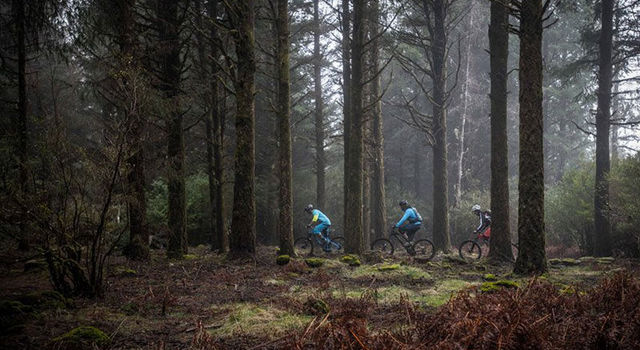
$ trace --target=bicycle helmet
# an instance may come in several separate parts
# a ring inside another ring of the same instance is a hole
[[[304,212],[311,213],[314,208],[312,204],[308,204],[305,208],[304,210],[306,211]]]
[[[480,205],[476,204],[472,206],[472,212],[481,211],[481,209]]]
[[[402,208],[405,208],[409,206],[409,204],[406,200],[402,200],[399,202],[399,206]]]

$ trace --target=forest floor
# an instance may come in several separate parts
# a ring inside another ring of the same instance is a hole
[[[33,313],[21,326],[6,334],[0,335],[0,349],[39,349],[44,347],[59,348],[53,340],[78,326],[94,326],[104,331],[110,339],[103,349],[166,349],[205,348],[202,343],[209,343],[210,348],[275,348],[290,347],[293,335],[299,340],[328,322],[352,301],[351,308],[367,308],[353,312],[362,312],[367,332],[397,334],[413,323],[416,313],[433,314],[462,290],[473,295],[503,287],[526,288],[533,280],[512,275],[512,266],[492,266],[482,260],[468,264],[452,256],[438,256],[431,262],[417,262],[406,256],[395,257],[392,261],[382,261],[374,257],[358,266],[350,266],[337,256],[324,259],[322,267],[308,267],[304,259],[294,259],[285,266],[276,265],[275,247],[260,247],[255,261],[228,261],[224,256],[211,253],[202,246],[191,250],[183,261],[167,260],[161,251],[153,252],[151,263],[136,263],[121,257],[112,257],[107,271],[104,298],[94,300],[74,299],[65,307],[45,308]],[[587,258],[579,260],[569,259],[551,261],[549,272],[539,278],[562,292],[589,288],[617,271],[625,270],[636,278],[640,277],[638,261]],[[0,275],[0,299],[9,300],[51,289],[45,269],[37,269],[25,273],[23,266],[15,265]],[[358,336],[351,331],[353,341],[361,342]]]

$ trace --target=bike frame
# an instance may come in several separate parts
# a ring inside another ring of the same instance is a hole
[[[330,235],[331,231],[330,228],[328,228],[325,235],[322,233],[318,235],[314,233],[312,228],[310,228],[307,234],[309,239],[315,240],[316,243],[321,247],[323,247],[327,242],[323,240],[318,236],[326,237],[329,241],[330,246],[332,250],[338,250],[343,247],[339,244],[340,243],[334,241],[331,237]]]

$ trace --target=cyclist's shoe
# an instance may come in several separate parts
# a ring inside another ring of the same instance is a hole
[[[408,241],[406,242],[405,243],[404,241],[403,246],[408,249],[409,248],[412,246],[412,242]]]

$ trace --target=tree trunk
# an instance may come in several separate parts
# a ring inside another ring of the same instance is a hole
[[[507,121],[507,80],[509,15],[507,7],[499,2],[491,2],[491,19],[489,29],[490,63],[491,67],[491,89],[490,93],[491,113],[491,209],[492,215],[491,236],[489,257],[495,261],[514,261],[511,246],[511,236],[509,222],[509,194],[508,171],[508,144]]]
[[[25,194],[29,191],[28,184],[28,172],[27,168],[28,146],[27,93],[26,95],[26,44],[25,11],[25,0],[13,0],[12,5],[12,10],[15,22],[16,32],[16,43],[18,54],[18,117],[15,123],[15,137],[17,137],[17,147],[19,174],[19,189]],[[26,222],[26,218],[23,217],[19,225],[20,232],[19,249],[25,251],[29,249],[28,229]]]
[[[254,33],[255,13],[254,8],[255,0],[246,0],[228,4],[229,16],[233,24],[237,64],[236,78],[234,82],[236,98],[236,115],[235,119],[236,134],[234,195],[230,244],[230,251],[235,258],[244,255],[254,255],[256,243],[256,233],[255,222],[256,218],[255,197],[255,115],[254,97],[255,93],[255,77],[256,67]]]
[[[225,209],[223,188],[224,178],[223,156],[224,148],[224,121],[226,111],[224,107],[224,99],[220,99],[218,77],[219,69],[217,61],[220,57],[218,49],[219,40],[216,25],[211,25],[210,30],[210,40],[213,44],[211,50],[211,76],[209,77],[211,88],[211,105],[212,105],[210,118],[211,130],[207,133],[208,145],[212,146],[214,180],[209,179],[211,205],[213,206],[212,211],[212,215],[215,219],[215,229],[214,242],[211,249],[216,249],[220,252],[225,252],[229,250],[229,238],[227,232],[225,217]],[[209,20],[215,20],[218,16],[218,0],[209,0],[208,5]],[[212,157],[208,155],[209,161]]]
[[[380,52],[379,27],[380,14],[379,9],[379,0],[374,0],[370,2],[371,9],[370,12],[370,32],[373,39],[370,50],[371,70],[375,76],[371,82],[372,110],[372,131],[373,155],[371,171],[371,202],[370,206],[371,214],[371,223],[373,239],[384,237],[387,229],[386,210],[386,203],[384,171],[384,148],[383,123],[380,98],[381,93],[379,72],[380,68],[379,57]]]
[[[363,231],[363,127],[363,54],[364,33],[363,28],[364,0],[354,0],[354,29],[352,47],[351,98],[351,114],[349,118],[349,134],[344,136],[346,141],[348,138],[348,147],[346,152],[345,173],[345,237],[345,249],[347,253],[361,254],[364,248]]]
[[[609,184],[608,177],[610,170],[609,138],[610,136],[611,100],[613,68],[612,55],[613,47],[612,43],[613,33],[613,0],[602,0],[601,29],[599,44],[599,66],[598,81],[599,85],[597,96],[598,101],[596,117],[596,167],[594,209],[595,235],[594,254],[598,256],[611,256],[611,228],[609,208]]]
[[[543,8],[541,0],[531,0],[522,2],[520,25],[519,93],[520,111],[520,121],[519,134],[520,140],[519,183],[518,187],[519,193],[518,221],[519,251],[514,271],[519,274],[540,274],[546,271],[544,216],[544,167],[543,144],[543,122],[542,105],[543,101],[542,84],[542,54]]]
[[[447,45],[446,28],[446,15],[447,11],[444,0],[433,0],[434,30],[431,51],[433,63],[433,132],[434,139],[433,150],[433,238],[434,248],[439,251],[448,252],[450,248],[450,241],[448,207],[447,149],[446,130],[446,79],[447,75],[446,62],[446,49]]]
[[[279,190],[279,221],[280,253],[286,255],[294,255],[293,243],[292,192],[292,156],[290,122],[290,98],[289,93],[290,89],[289,66],[289,29],[288,0],[278,0],[278,11],[276,23],[278,37],[276,58],[278,74],[278,102],[279,158],[280,181]]]
[[[325,174],[326,162],[324,146],[325,133],[324,130],[324,119],[323,115],[324,103],[322,94],[322,57],[320,49],[321,24],[319,10],[319,4],[320,0],[314,0],[314,89],[315,111],[315,140],[316,162],[316,175],[317,179],[316,194],[316,206],[325,210],[326,195],[325,182]]]
[[[128,168],[127,185],[128,195],[127,199],[129,223],[129,243],[124,251],[126,256],[135,260],[149,260],[149,246],[146,222],[145,172],[144,161],[144,148],[142,140],[145,122],[144,117],[136,113],[126,116],[132,120],[131,141],[131,155],[127,160]],[[118,0],[119,27],[115,29],[119,30],[120,59],[125,69],[131,70],[137,68],[137,61],[135,57],[136,37],[134,13],[135,0]]]
[[[168,222],[170,231],[167,255],[171,258],[180,258],[187,252],[186,227],[185,183],[184,172],[184,137],[182,112],[180,111],[179,100],[181,75],[180,68],[180,43],[179,32],[180,20],[178,16],[178,2],[170,0],[160,0],[158,6],[158,18],[161,62],[162,66],[162,89],[169,104],[169,117],[167,122],[168,138],[168,150],[167,154],[168,162]]]
[[[463,170],[465,150],[465,130],[468,111],[469,87],[470,75],[469,77],[471,59],[470,55],[473,29],[473,2],[470,3],[471,8],[468,13],[469,19],[468,31],[469,35],[465,51],[465,63],[463,91],[462,94],[463,100],[463,104],[461,116],[461,122],[458,137],[457,136],[459,142],[458,147],[456,178],[455,190],[454,207],[458,207],[460,203],[462,194],[462,186]]]
[[[343,124],[344,172],[345,178],[348,171],[349,163],[349,144],[351,123],[350,118],[352,105],[351,104],[351,57],[350,24],[350,15],[349,0],[342,0],[342,63],[343,69],[342,73],[343,83]],[[347,226],[347,217],[348,210],[346,184],[345,182],[344,201],[344,222],[346,228]]]

